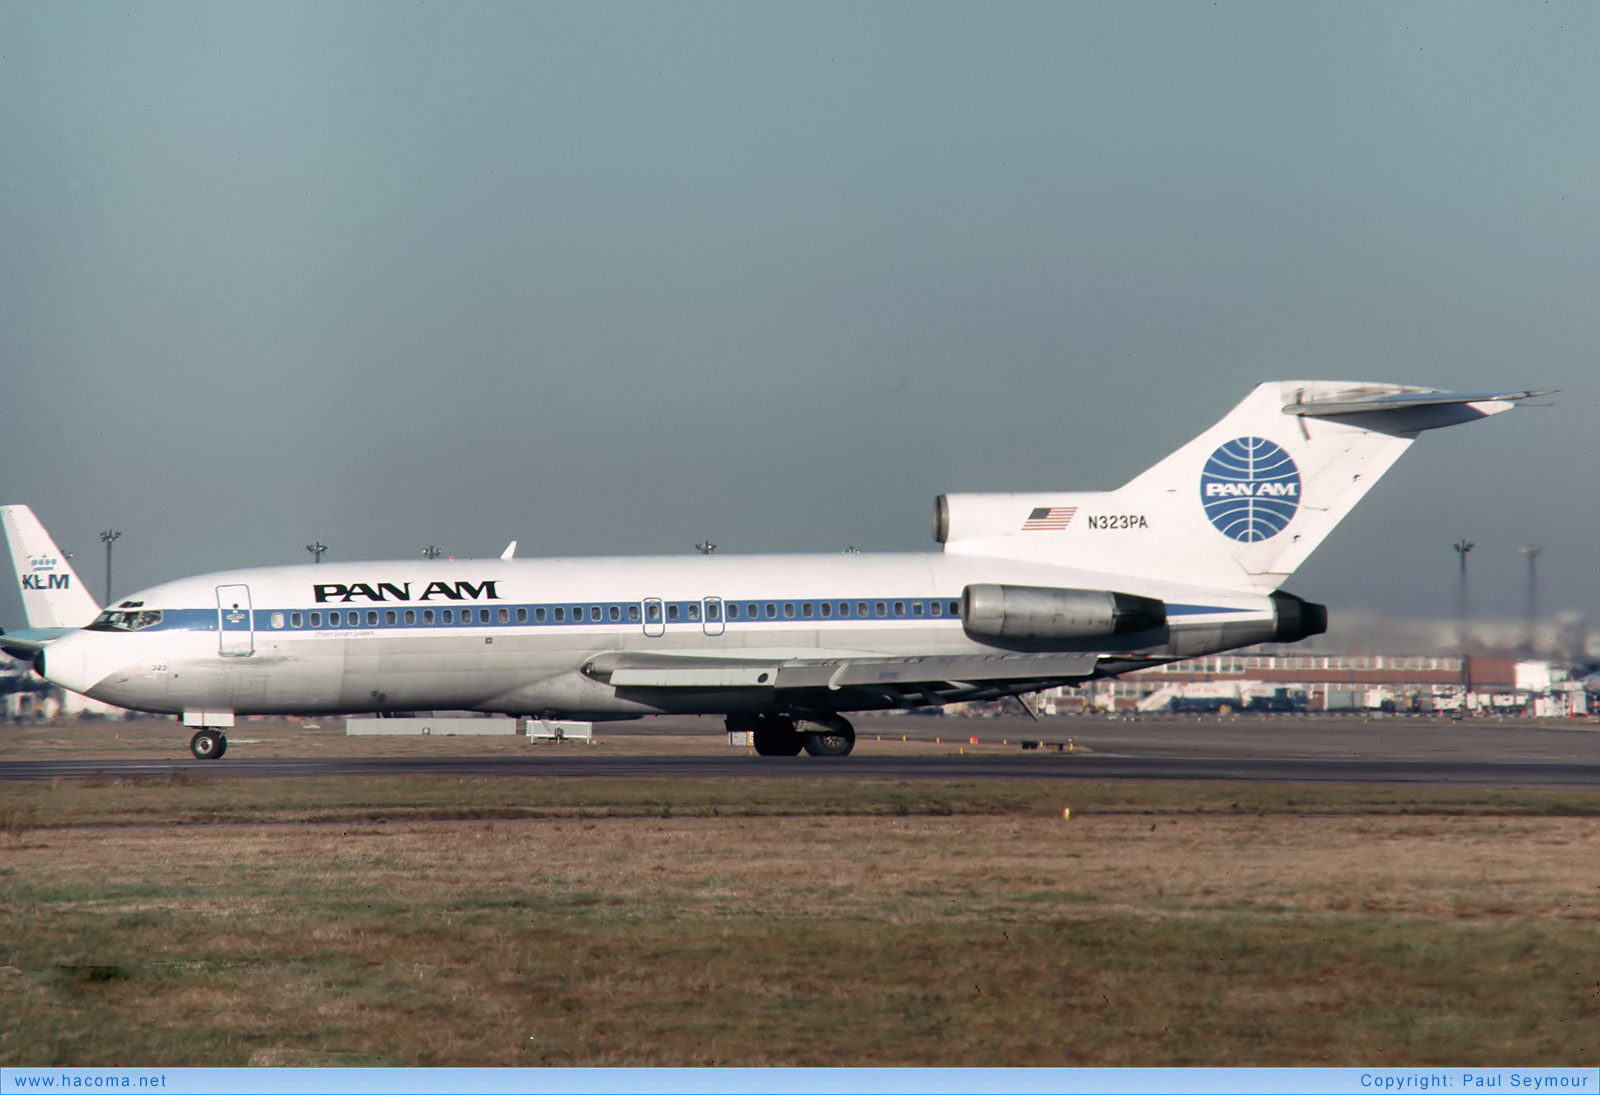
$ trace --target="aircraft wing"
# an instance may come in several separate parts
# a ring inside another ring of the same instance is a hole
[[[940,655],[897,657],[844,657],[817,659],[736,659],[616,652],[595,657],[585,667],[586,674],[622,690],[687,689],[698,691],[724,689],[816,690],[827,693],[866,692],[890,699],[896,706],[916,706],[962,699],[985,699],[1078,682],[1094,676],[1101,656],[1094,653],[1014,653],[983,655]]]

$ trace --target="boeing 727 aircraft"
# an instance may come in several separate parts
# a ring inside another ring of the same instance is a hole
[[[846,713],[1018,695],[1266,641],[1291,642],[1325,631],[1326,610],[1278,588],[1422,431],[1491,417],[1540,392],[1445,392],[1391,384],[1286,381],[1262,384],[1216,425],[1119,489],[1097,493],[947,494],[936,499],[934,523],[938,554],[632,557],[330,563],[229,571],[162,584],[120,601],[80,629],[5,634],[0,645],[64,688],[124,707],[183,715],[196,758],[221,757],[235,714],[323,715],[449,709],[547,717],[613,719],[656,713],[721,714],[732,731],[749,730],[761,755],[848,755],[855,740]]]

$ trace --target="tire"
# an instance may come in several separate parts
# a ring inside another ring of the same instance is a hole
[[[849,755],[853,749],[855,738],[853,727],[844,719],[812,724],[817,728],[808,730],[804,735],[804,748],[809,755],[815,757],[841,757]]]
[[[797,732],[791,720],[780,716],[763,716],[758,721],[753,732],[753,743],[758,756],[797,756],[804,746],[804,736]]]
[[[210,729],[201,729],[193,735],[190,746],[192,754],[199,760],[214,760],[219,758],[226,752],[226,739],[224,735]]]

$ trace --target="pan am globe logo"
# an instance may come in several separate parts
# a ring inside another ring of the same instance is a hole
[[[1200,480],[1201,501],[1207,517],[1220,532],[1234,540],[1248,543],[1266,540],[1284,530],[1297,511],[1300,498],[1300,479],[1297,467],[1288,453],[1275,443],[1258,437],[1243,437],[1227,442],[1214,451],[1204,466]]]

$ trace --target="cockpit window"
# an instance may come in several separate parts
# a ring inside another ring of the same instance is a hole
[[[136,631],[155,626],[162,621],[162,612],[158,610],[110,610],[103,612],[88,626],[88,630],[113,631]]]

